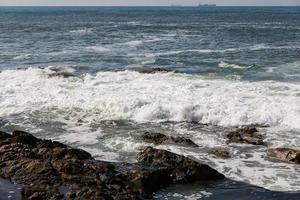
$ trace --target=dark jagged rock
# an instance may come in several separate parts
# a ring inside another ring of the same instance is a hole
[[[198,147],[198,145],[196,144],[191,140],[187,138],[181,137],[170,137],[160,133],[153,133],[147,132],[142,136],[144,141],[148,143],[153,143],[157,145],[164,144],[174,144],[183,146],[188,147]]]
[[[162,68],[137,68],[136,70],[140,73],[148,74],[159,73],[165,73],[170,72],[170,70]]]
[[[139,154],[139,160],[146,161],[151,164],[137,163],[135,168],[126,167],[128,169],[121,171],[117,171],[115,165],[107,162],[94,160],[89,153],[79,149],[70,147],[55,141],[47,140],[41,140],[26,132],[20,131],[14,131],[12,135],[0,132],[0,177],[22,185],[22,198],[30,200],[48,199],[52,200],[71,199],[122,199],[126,200],[151,199],[153,192],[161,187],[174,182],[188,182],[200,180],[214,180],[224,178],[224,176],[206,165],[201,164],[188,158],[171,153],[163,150],[147,149]],[[124,164],[125,167],[131,164]]]
[[[139,188],[141,193],[151,194],[153,192],[159,189],[163,186],[166,186],[172,183],[172,176],[171,178],[172,169],[165,167],[156,167],[158,168],[147,169],[137,170],[133,170],[126,173],[126,175],[132,182],[135,186],[135,187]]]
[[[243,126],[245,127],[238,128],[238,129],[234,131],[229,133],[227,136],[227,143],[245,143],[255,145],[264,145],[263,139],[262,135],[258,134],[258,130],[255,127],[251,126]]]
[[[300,164],[300,150],[293,149],[287,148],[277,148],[275,149],[270,149],[269,151],[271,155],[285,162],[289,162],[293,163]]]
[[[148,143],[152,143],[156,144],[156,145],[165,143],[168,139],[169,141],[169,137],[163,134],[159,133],[155,133],[145,132],[142,137],[143,137],[143,140]]]
[[[52,200],[62,200],[64,199],[64,195],[59,192],[58,188],[49,186],[45,186],[41,185],[42,186],[26,186],[22,188],[22,199],[31,200],[39,200],[43,199]]]
[[[213,148],[215,149],[211,149],[209,152],[209,154],[213,154],[215,156],[219,158],[226,159],[232,158],[231,157],[231,156],[229,152],[225,149],[221,148]]]
[[[200,147],[196,144],[190,139],[182,137],[171,137],[171,141],[176,144],[179,145],[189,147]]]
[[[173,181],[178,182],[186,182],[200,181],[217,180],[225,178],[224,175],[221,174],[207,165],[199,163],[189,158],[164,150],[155,149],[151,147],[146,147],[143,151],[138,154],[137,159],[140,162],[144,162],[156,165],[164,166],[172,169],[171,178],[172,176]]]
[[[37,199],[64,199],[59,189],[65,185],[68,189],[67,195],[72,199],[141,199],[141,195],[137,189],[132,187],[125,176],[117,174],[113,166],[100,161],[96,162],[89,153],[79,149],[69,147],[60,143],[47,140],[42,140],[38,139],[26,132],[14,131],[11,137],[5,134],[0,134],[5,136],[0,138],[0,177],[5,178],[17,183],[24,185],[22,191],[23,199],[28,199],[32,200]]]
[[[8,138],[12,137],[10,134],[0,131],[0,141],[3,140],[7,139]]]

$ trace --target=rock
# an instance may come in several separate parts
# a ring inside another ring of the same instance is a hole
[[[200,147],[196,144],[191,140],[187,138],[181,137],[171,137],[171,141],[178,145],[189,147]]]
[[[49,74],[48,72],[48,76],[51,77],[60,76],[65,78],[74,77],[75,75],[75,69],[71,68],[71,67],[55,66],[51,66],[47,68],[50,72]]]
[[[138,189],[133,186],[134,184],[129,181],[126,176],[122,175],[115,171],[114,166],[100,161],[98,162],[93,159],[89,153],[82,150],[70,147],[57,142],[53,142],[49,140],[41,140],[28,133],[19,131],[14,131],[11,137],[5,134],[1,134],[7,139],[2,140],[0,144],[0,177],[2,177],[23,185],[22,191],[23,199],[48,199],[59,200],[65,198],[59,191],[62,186],[69,188],[64,196],[71,197],[75,197],[69,199],[141,199],[141,195]]]
[[[285,162],[290,162],[298,164],[300,164],[300,150],[293,149],[287,148],[278,148],[274,149],[270,149],[269,152],[270,152],[272,156],[276,157],[281,160]]]
[[[238,128],[238,129],[234,131],[229,133],[227,136],[227,143],[245,143],[255,145],[264,145],[263,139],[262,135],[261,135],[257,133],[258,131],[255,127],[251,126],[243,126],[245,127]]]
[[[92,156],[87,152],[80,149],[78,149],[67,147],[64,148],[58,147],[51,149],[51,151],[47,151],[50,149],[46,148],[42,148],[38,150],[37,154],[45,158],[52,159],[58,159],[62,160],[64,159],[71,158],[81,160],[87,160],[92,159]]]
[[[73,148],[55,141],[39,139],[26,132],[20,131],[14,131],[12,135],[0,132],[0,177],[22,185],[22,199],[34,200],[45,199],[55,200],[68,199],[122,199],[126,200],[151,199],[154,191],[169,184],[178,182],[189,183],[195,181],[203,181],[223,179],[224,176],[208,166],[197,162],[185,157],[167,151],[154,149],[149,147],[139,154],[138,160],[149,163],[148,164],[140,163],[133,164],[125,163],[119,166],[126,169],[118,172],[114,164],[102,161],[96,161],[89,153],[77,148]],[[182,143],[189,141],[177,139]],[[163,136],[157,135],[157,139]]]
[[[59,192],[58,188],[53,187],[46,185],[39,185],[37,186],[26,186],[22,188],[22,199],[31,200],[40,200],[44,199],[51,200],[62,200],[64,199],[64,195]]]
[[[198,145],[196,144],[191,140],[187,138],[181,137],[170,137],[160,133],[153,133],[147,132],[142,136],[144,141],[148,143],[153,143],[157,145],[166,144],[174,144],[183,146],[188,147],[198,147]]]
[[[246,125],[241,127],[250,127],[263,128],[268,128],[271,126],[268,124],[249,124],[251,125]]]
[[[226,149],[218,148],[214,148],[216,149],[211,149],[209,152],[209,154],[213,154],[215,156],[219,158],[226,159],[227,159],[231,158],[230,154]]]
[[[150,194],[164,186],[166,186],[172,183],[172,179],[171,172],[172,174],[172,169],[164,167],[159,167],[151,169],[133,170],[129,172],[125,173],[125,174],[128,178],[135,186],[135,187],[139,188],[141,193],[143,193]]]
[[[167,167],[172,170],[171,176],[174,182],[181,182],[188,183],[196,181],[200,181],[217,180],[225,178],[224,175],[221,174],[207,165],[199,163],[191,159],[165,150],[161,150],[155,149],[151,147],[146,147],[143,151],[138,154],[137,159],[140,162],[144,162],[156,165]]]
[[[156,144],[156,145],[165,143],[168,139],[169,141],[169,137],[163,134],[159,133],[155,133],[145,132],[142,137],[143,137],[143,140],[148,143],[152,143]]]
[[[136,70],[140,73],[148,74],[159,73],[165,73],[170,72],[170,70],[162,68],[137,68]]]
[[[39,141],[37,144],[37,149],[48,148],[65,148],[68,146],[61,143],[55,141],[47,140],[41,140],[43,141]]]
[[[0,131],[0,141],[3,140],[7,139],[8,138],[12,137],[10,134]]]
[[[11,137],[6,141],[9,143],[20,143],[29,145],[34,146],[35,146],[38,141],[41,141],[30,134],[26,132],[17,130],[15,130],[14,132],[13,130],[12,137]]]

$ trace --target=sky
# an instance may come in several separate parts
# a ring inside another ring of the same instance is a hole
[[[197,5],[199,2],[204,3],[216,4],[222,6],[264,6],[262,5],[269,6],[300,5],[300,0],[0,0],[0,6],[43,6],[78,6],[82,5],[89,6],[157,6],[180,5],[184,5],[188,6]]]

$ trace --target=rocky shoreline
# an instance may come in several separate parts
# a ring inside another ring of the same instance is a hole
[[[146,147],[137,154],[137,163],[115,163],[96,160],[86,151],[68,146],[55,141],[39,139],[29,133],[15,130],[10,134],[4,132],[0,132],[0,177],[20,185],[21,189],[21,197],[28,200],[43,199],[59,200],[64,199],[152,199],[154,192],[171,185],[182,184],[188,184],[198,182],[204,183],[227,180],[224,175],[209,166],[191,158],[180,155],[164,150],[154,148],[150,146]],[[266,145],[255,126],[245,126],[237,129],[227,134],[227,143],[245,143],[255,145]],[[169,144],[195,148],[199,146],[188,138],[167,136],[163,134],[146,132],[142,137],[145,142],[155,144]],[[291,149],[281,148],[268,150],[271,156],[285,162],[300,163],[300,151]],[[222,159],[230,159],[231,155],[224,149],[215,148],[210,150],[210,154]]]

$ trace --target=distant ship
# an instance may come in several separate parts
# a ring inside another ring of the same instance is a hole
[[[214,4],[203,4],[199,3],[198,6],[199,7],[215,7],[218,5]]]

